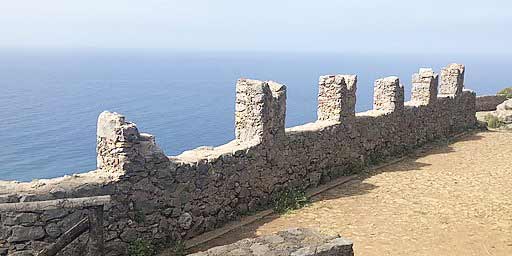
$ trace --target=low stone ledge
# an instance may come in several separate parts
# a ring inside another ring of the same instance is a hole
[[[326,236],[312,230],[303,228],[293,228],[270,235],[249,239],[244,239],[232,244],[212,248],[207,251],[191,254],[195,256],[213,256],[236,255],[258,256],[262,255],[283,256],[318,256],[322,255],[343,256],[353,256],[353,242],[338,236]]]
[[[476,99],[476,110],[477,112],[488,111],[492,111],[496,110],[497,106],[507,100],[508,99],[504,96],[496,95],[489,95],[485,96],[478,96]]]

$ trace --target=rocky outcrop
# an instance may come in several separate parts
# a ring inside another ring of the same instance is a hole
[[[482,122],[486,122],[488,127],[495,129],[506,129],[504,130],[512,129],[512,99],[510,99],[505,101],[497,106],[495,111],[478,112],[477,115],[478,120]]]
[[[497,117],[502,121],[508,125],[508,124],[512,124],[512,99],[510,99],[506,101],[497,106],[497,107],[495,112]]]
[[[204,252],[190,254],[190,256],[237,256],[241,255],[248,256],[325,256],[329,255],[344,256],[354,256],[352,245],[352,241],[339,237],[329,237],[309,229],[297,228],[287,230],[278,232],[274,234],[251,239],[244,239],[229,245],[215,247]]]

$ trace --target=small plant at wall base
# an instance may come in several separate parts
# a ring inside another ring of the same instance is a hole
[[[175,241],[171,246],[172,249],[165,254],[167,256],[183,256],[187,255],[187,253],[185,247],[185,242],[180,240],[181,241]]]
[[[497,117],[492,115],[487,115],[485,118],[486,121],[489,128],[499,128],[505,124]]]
[[[128,250],[128,255],[131,256],[152,256],[156,255],[156,251],[154,245],[150,242],[146,240],[140,239],[138,239],[131,243],[130,244]]]
[[[287,189],[278,193],[277,193],[273,200],[273,210],[277,213],[281,214],[286,213],[292,210],[300,209],[309,203],[309,199],[307,198],[304,189]]]
[[[498,92],[497,95],[504,96],[508,99],[511,99],[512,97],[512,87],[507,87],[509,88],[506,88]]]

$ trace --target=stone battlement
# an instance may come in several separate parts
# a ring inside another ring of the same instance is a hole
[[[120,113],[102,112],[98,119],[97,142],[98,171],[50,180],[41,180],[30,183],[0,182],[0,203],[104,195],[111,194],[113,203],[105,209],[105,224],[108,255],[125,255],[129,244],[139,238],[158,242],[187,239],[216,228],[244,214],[269,207],[274,196],[285,189],[309,189],[340,176],[356,172],[381,159],[400,156],[430,141],[448,137],[476,126],[475,111],[475,93],[463,89],[464,65],[451,64],[442,70],[438,96],[438,76],[432,69],[422,69],[412,76],[412,96],[410,102],[404,102],[404,89],[398,77],[388,77],[375,81],[373,110],[355,114],[357,75],[335,75],[321,76],[319,80],[318,109],[318,121],[285,129],[286,101],[286,86],[275,82],[241,79],[236,83],[235,140],[218,147],[201,147],[169,158],[156,144],[154,136],[140,132],[135,124],[127,121]],[[54,212],[29,212],[16,215],[4,212],[0,214],[0,252],[31,251],[52,242],[83,214],[82,210],[65,210]],[[86,237],[77,241],[72,247],[78,248],[88,241]],[[69,249],[66,255],[81,255],[75,250]]]

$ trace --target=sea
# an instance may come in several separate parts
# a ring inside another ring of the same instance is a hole
[[[286,123],[287,127],[315,121],[319,76],[329,74],[358,74],[357,95],[357,111],[371,110],[374,80],[385,76],[398,75],[406,90],[406,99],[410,97],[411,75],[421,67],[432,67],[438,72],[446,64],[454,62],[466,64],[466,88],[474,90],[480,95],[494,94],[500,89],[512,84],[510,69],[512,63],[510,56],[458,54],[385,54],[349,53],[248,52],[169,51],[165,50],[107,50],[85,49],[47,50],[2,49],[0,56],[0,180],[30,181],[36,179],[51,178],[94,170],[96,165],[95,146],[97,117],[104,110],[114,111],[125,115],[128,120],[137,124],[140,131],[155,134],[158,143],[167,155],[174,155],[204,145],[214,146],[226,143],[234,138],[234,107],[235,85],[238,78],[246,78],[276,81],[287,85],[287,106]]]

